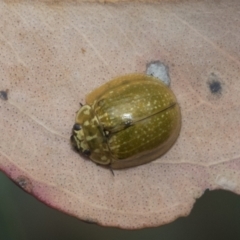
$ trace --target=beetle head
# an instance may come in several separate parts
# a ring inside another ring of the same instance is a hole
[[[70,139],[71,141],[72,146],[78,151],[85,156],[89,157],[91,153],[91,152],[87,143],[85,140],[84,133],[80,124],[76,123],[73,126],[72,131],[72,135]]]

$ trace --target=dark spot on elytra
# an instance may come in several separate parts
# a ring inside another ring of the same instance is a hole
[[[211,93],[215,95],[218,95],[222,93],[222,86],[221,82],[217,76],[218,75],[216,75],[213,73],[211,73],[211,74],[208,81],[208,85]]]
[[[125,128],[130,127],[133,123],[132,119],[123,119],[124,121]]]
[[[8,89],[5,91],[0,91],[0,99],[7,101],[8,99],[8,94],[9,90]]]

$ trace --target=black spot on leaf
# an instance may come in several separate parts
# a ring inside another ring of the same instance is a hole
[[[20,187],[24,190],[30,193],[32,192],[33,186],[31,181],[28,177],[21,175],[20,176],[19,175],[15,181],[19,187]]]
[[[7,101],[8,99],[8,89],[5,91],[0,91],[0,99]]]
[[[222,93],[222,86],[221,82],[217,76],[213,73],[211,73],[211,74],[208,81],[208,85],[211,93],[215,95],[218,95]]]
[[[221,84],[221,83],[217,81],[213,81],[213,82],[209,84],[210,89],[213,94],[218,93],[222,92],[221,91],[221,87],[222,89]]]

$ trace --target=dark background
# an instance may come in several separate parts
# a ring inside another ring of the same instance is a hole
[[[197,201],[191,213],[188,217],[180,218],[169,224],[160,227],[137,230],[123,230],[115,228],[103,227],[92,224],[88,224],[58,211],[48,207],[20,189],[0,171],[0,240],[55,240],[89,240],[93,239],[120,240],[136,240],[153,240],[157,239],[164,240],[222,240],[240,240],[240,197],[230,192],[224,191],[206,191],[204,195]]]

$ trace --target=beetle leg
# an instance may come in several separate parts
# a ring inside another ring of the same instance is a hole
[[[110,164],[109,167],[109,168],[113,176],[115,176],[114,173],[113,169],[112,168]]]

